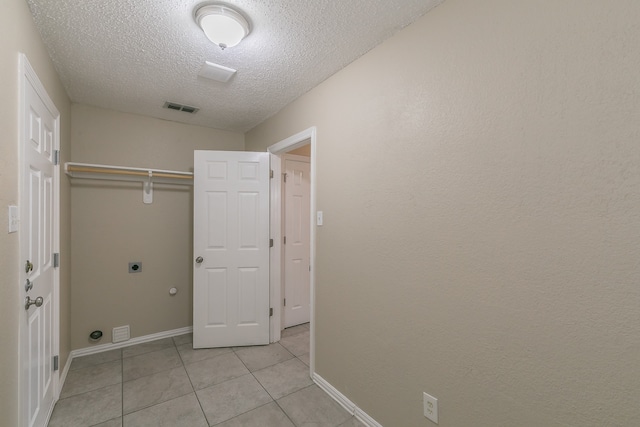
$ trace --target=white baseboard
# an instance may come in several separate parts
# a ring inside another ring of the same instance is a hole
[[[366,413],[363,411],[358,407],[356,407],[355,410],[354,417],[368,427],[384,427],[376,421]]]
[[[66,361],[65,365],[60,373],[58,384],[58,391],[57,396],[59,397],[61,393],[64,384],[70,368],[73,357],[71,354],[70,354]]]
[[[134,345],[174,336],[175,336],[193,332],[193,326],[171,330],[134,338],[128,340],[124,342],[103,344],[71,351],[70,360],[76,357],[84,356]]]
[[[324,379],[321,376],[314,372],[311,379],[324,391],[346,410],[367,427],[384,427],[377,422],[371,417]]]

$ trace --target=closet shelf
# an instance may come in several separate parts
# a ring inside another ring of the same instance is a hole
[[[128,181],[151,182],[176,184],[189,185],[193,185],[193,172],[187,172],[145,168],[139,168],[120,166],[67,162],[65,165],[65,173],[71,177],[75,178],[117,180]]]
[[[193,172],[187,172],[146,168],[139,168],[120,166],[67,162],[65,165],[65,173],[72,178],[125,181],[135,181],[143,183],[143,202],[146,204],[151,204],[153,200],[153,183],[164,184],[193,185]]]

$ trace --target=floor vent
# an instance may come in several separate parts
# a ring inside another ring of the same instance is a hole
[[[130,331],[129,325],[113,328],[112,333],[112,342],[115,343],[126,341],[130,339]]]
[[[165,102],[163,108],[165,108],[173,110],[180,111],[192,114],[195,114],[198,110],[199,112],[199,108],[180,104],[171,102]]]

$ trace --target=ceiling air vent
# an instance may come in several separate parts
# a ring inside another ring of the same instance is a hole
[[[198,75],[202,77],[224,83],[228,82],[232,77],[236,74],[237,70],[207,61],[205,61]]]
[[[192,114],[195,114],[198,110],[199,112],[199,108],[180,104],[171,102],[165,102],[163,108],[165,108],[173,110],[180,111]]]

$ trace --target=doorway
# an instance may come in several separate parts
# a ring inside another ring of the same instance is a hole
[[[282,248],[284,236],[282,224],[282,199],[283,169],[284,165],[283,156],[297,149],[305,150],[308,154],[310,164],[309,229],[309,266],[310,270],[309,281],[310,355],[310,370],[312,374],[315,370],[315,328],[314,324],[315,292],[315,252],[316,230],[314,221],[316,209],[316,182],[315,178],[316,168],[316,128],[312,127],[268,147],[268,150],[271,154],[271,166],[274,172],[274,178],[271,185],[271,199],[272,203],[271,220],[271,235],[274,241],[271,260],[271,269],[270,283],[282,285],[271,286],[271,306],[275,308],[271,323],[271,342],[279,341],[284,324],[283,307],[284,300],[283,277],[283,252]]]

